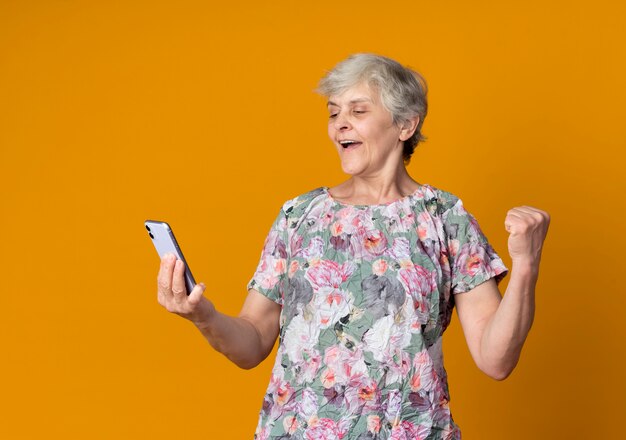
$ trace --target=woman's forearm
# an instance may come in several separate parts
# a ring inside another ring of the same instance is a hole
[[[249,321],[244,318],[228,316],[212,308],[206,319],[199,322],[193,322],[214,349],[223,354],[230,360],[241,368],[248,369],[252,368],[259,364],[268,355],[263,348],[261,337],[255,326]]]
[[[506,378],[515,367],[519,359],[523,345],[533,323],[535,308],[535,288],[538,276],[539,264],[531,262],[517,262],[513,261],[510,280],[503,298],[491,319],[485,328],[481,343],[481,355],[483,363],[491,372],[491,376],[500,380]]]

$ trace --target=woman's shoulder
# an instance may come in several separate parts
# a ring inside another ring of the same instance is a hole
[[[325,194],[324,187],[318,187],[289,199],[283,203],[282,208],[285,213],[288,217],[298,217],[307,210],[307,209],[312,202]]]
[[[458,196],[451,192],[429,184],[422,184],[422,193],[424,201],[429,205],[434,207],[434,211],[440,214],[442,214],[454,207],[460,199]]]

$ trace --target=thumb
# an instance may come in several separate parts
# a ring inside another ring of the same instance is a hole
[[[192,304],[198,304],[203,296],[203,294],[206,289],[206,288],[205,284],[201,282],[195,285],[188,298],[188,301]]]
[[[513,228],[515,224],[514,220],[515,220],[514,216],[513,215],[509,213],[506,217],[504,223],[506,231],[510,234],[513,232]]]

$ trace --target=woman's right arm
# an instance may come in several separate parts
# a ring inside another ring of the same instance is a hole
[[[281,306],[251,288],[238,317],[233,317],[220,313],[208,299],[203,296],[205,286],[201,283],[195,286],[190,295],[187,297],[184,279],[184,263],[171,254],[162,257],[158,278],[158,302],[170,312],[175,313],[191,321],[206,338],[209,344],[241,368],[249,369],[255,367],[268,356],[273,347],[279,332],[279,321]]]

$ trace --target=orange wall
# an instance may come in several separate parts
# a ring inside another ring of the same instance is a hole
[[[625,408],[624,354],[626,293],[621,275],[624,265],[624,109],[626,104],[624,6],[615,1],[435,2],[247,2],[212,2],[4,1],[0,1],[0,180],[1,211],[0,428],[0,438],[230,438],[251,439],[273,361],[250,371],[240,370],[212,350],[191,324],[165,311],[156,301],[157,256],[142,226],[147,217],[171,222],[198,281],[207,283],[207,294],[223,312],[237,314],[257,263],[265,236],[282,202],[321,185],[333,186],[346,178],[327,135],[325,101],[312,92],[323,72],[351,53],[367,50],[392,57],[421,71],[430,85],[430,110],[423,129],[429,140],[420,147],[408,169],[414,178],[460,195],[508,266],[506,210],[524,204],[547,210],[552,217],[538,285],[536,319],[518,368],[506,382],[496,382],[481,373],[472,362],[456,317],[444,341],[454,417],[467,439],[617,438]]]

